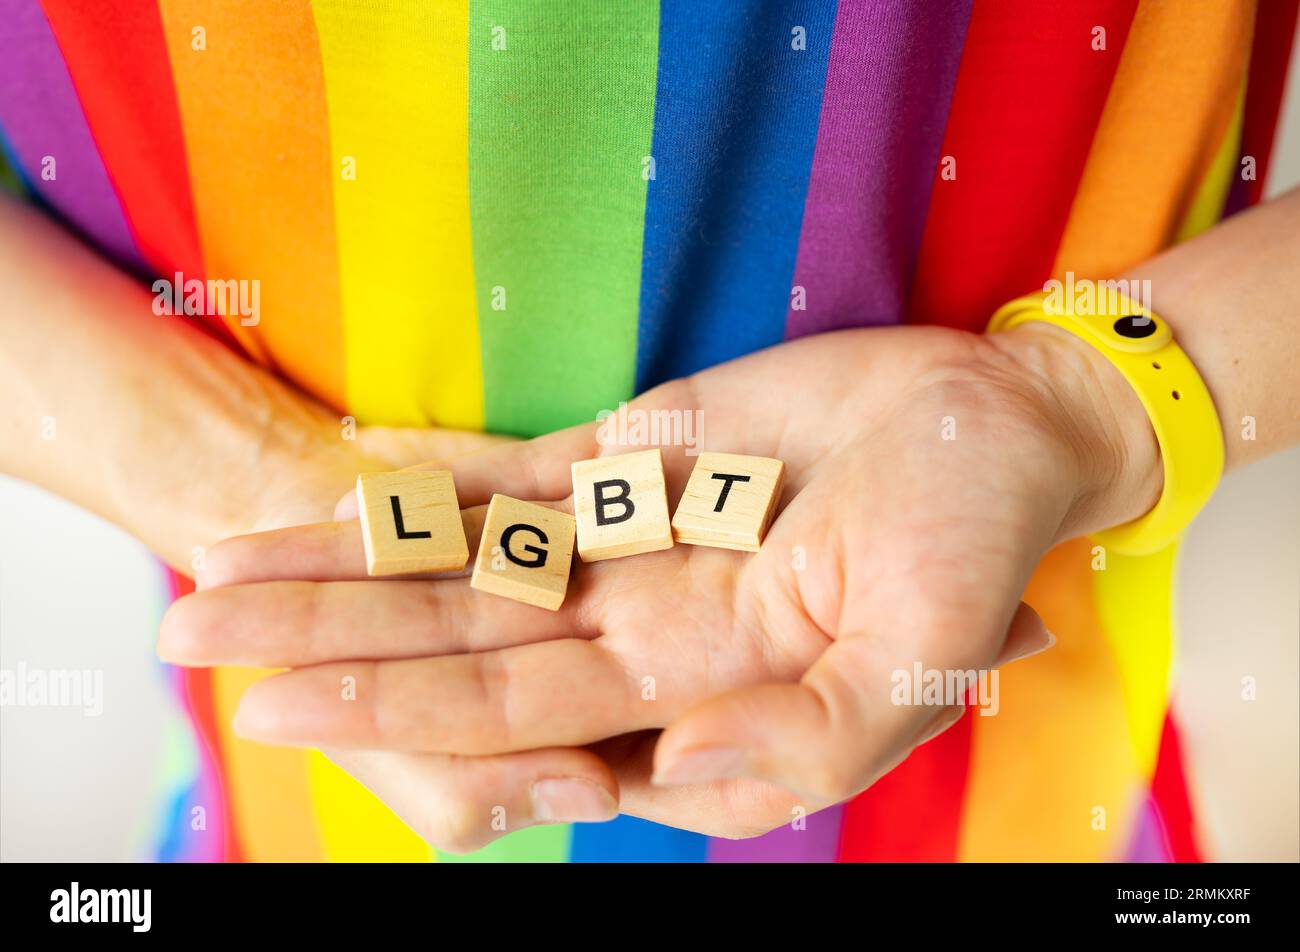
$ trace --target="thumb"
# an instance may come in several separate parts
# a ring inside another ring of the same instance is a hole
[[[462,509],[487,504],[494,492],[535,502],[565,499],[570,493],[570,462],[592,455],[595,447],[595,424],[587,424],[528,440],[462,431],[371,428],[358,432],[358,439],[386,445],[391,453],[392,469],[450,469]],[[337,502],[334,520],[356,519],[359,514],[354,490]]]
[[[910,693],[900,701],[897,673],[911,674],[914,664],[888,655],[869,637],[855,637],[835,642],[797,684],[768,684],[730,692],[694,707],[664,731],[655,750],[655,782],[659,784],[697,784],[744,776],[773,782],[819,805],[841,802],[866,788],[907,757],[910,751],[957,720],[966,695],[916,703]],[[1020,603],[994,664],[1006,663],[1046,649],[1055,641],[1032,609]]]
[[[358,452],[365,458],[391,470],[411,468],[430,469],[445,466],[444,460],[468,455],[486,449],[514,442],[513,438],[473,431],[438,428],[416,428],[370,426],[357,429],[356,440]],[[336,521],[358,518],[355,490],[350,490],[336,504],[333,517]]]
[[[356,433],[357,450],[362,454],[398,469],[413,466],[431,460],[457,457],[513,441],[507,437],[473,431],[436,428],[366,426],[359,428]]]

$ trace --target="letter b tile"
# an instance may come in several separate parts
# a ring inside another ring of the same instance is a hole
[[[671,548],[673,537],[668,515],[665,483],[660,449],[651,450],[576,462],[571,467],[577,528],[577,547],[583,562],[590,562]]]
[[[472,588],[554,611],[560,608],[565,598],[569,578],[575,534],[575,519],[567,513],[495,493],[490,503],[471,581]]]

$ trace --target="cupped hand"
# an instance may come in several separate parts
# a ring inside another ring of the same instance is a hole
[[[228,540],[210,551],[200,592],[175,604],[163,624],[159,652],[176,663],[284,666],[295,669],[256,684],[241,702],[236,729],[256,740],[328,748],[437,847],[469,849],[502,833],[494,808],[506,806],[506,830],[537,822],[607,818],[613,809],[717,836],[751,836],[787,822],[796,806],[812,811],[857,794],[961,714],[960,702],[937,707],[893,703],[894,671],[986,669],[1044,649],[1052,638],[1019,596],[1039,558],[1058,540],[1136,517],[1153,502],[1161,484],[1155,443],[1140,404],[1114,369],[1084,344],[1050,327],[1027,327],[989,339],[930,327],[840,332],[792,342],[654,389],[633,403],[630,410],[700,412],[703,449],[775,457],[787,465],[781,508],[760,551],[752,554],[680,544],[667,551],[575,566],[565,605],[554,614],[470,590],[467,579],[367,580],[354,503],[343,501],[337,521]],[[472,546],[492,492],[568,507],[572,461],[642,448],[600,445],[592,424],[450,460]],[[680,495],[694,460],[679,446],[664,446],[670,508]]]
[[[313,406],[303,423],[295,425],[292,445],[280,438],[278,451],[269,455],[268,464],[257,467],[255,504],[242,509],[239,517],[246,523],[245,533],[260,532],[328,519],[334,510],[340,491],[354,484],[358,473],[400,469],[419,464],[430,465],[510,442],[508,437],[450,429],[359,426],[348,418],[336,419]]]

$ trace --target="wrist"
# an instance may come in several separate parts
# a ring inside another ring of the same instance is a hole
[[[1046,409],[1062,439],[1071,468],[1069,505],[1058,534],[1058,541],[1130,522],[1148,512],[1159,498],[1163,484],[1163,469],[1158,443],[1145,408],[1130,384],[1105,355],[1085,340],[1047,323],[1030,323],[987,338],[1005,354],[1013,359],[1030,384],[1041,394]]]

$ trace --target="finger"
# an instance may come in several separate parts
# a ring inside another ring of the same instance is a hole
[[[385,802],[408,826],[435,848],[452,853],[468,853],[512,831],[541,824],[572,822],[604,822],[617,815],[618,786],[612,771],[595,755],[582,749],[549,749],[485,758],[469,758],[376,751],[329,750],[328,756]]]
[[[387,660],[479,652],[564,637],[595,637],[572,598],[556,612],[543,612],[517,601],[483,596],[471,589],[466,578],[424,582],[371,580],[322,583],[299,581],[272,581],[210,589],[181,598],[168,607],[160,628],[158,654],[163,661],[186,666],[245,665],[261,667],[295,667],[356,659]]]
[[[620,785],[620,813],[706,835],[731,839],[755,837],[797,822],[803,831],[814,834],[820,823],[831,823],[834,819],[815,815],[824,805],[809,803],[789,791],[769,782],[747,778],[740,778],[704,784],[663,786],[652,783],[654,748],[661,731],[646,731],[614,738],[593,745],[590,749],[612,768]]]
[[[384,462],[394,469],[424,463],[429,460],[454,458],[513,441],[511,437],[472,431],[437,428],[364,426],[356,430],[356,447],[363,456]]]
[[[937,715],[932,706],[895,693],[898,672],[912,671],[913,663],[867,637],[853,637],[833,644],[797,685],[765,685],[731,692],[699,705],[665,730],[656,751],[656,782],[670,784],[711,782],[736,776],[769,780],[816,802],[835,803],[855,795],[897,765],[931,732]],[[1012,619],[1008,640],[1020,645],[1034,638],[1032,633],[1016,632],[1017,627],[1041,628],[1041,620],[1023,604]]]
[[[1056,638],[1046,627],[1038,613],[1031,606],[1021,602],[999,653],[992,666],[998,668],[1015,661],[1023,660],[1047,650],[1055,644]]]
[[[360,521],[355,520],[311,524],[234,537],[222,541],[208,550],[196,571],[196,587],[199,591],[237,584],[288,579],[323,581],[364,580],[370,578],[367,568]],[[460,512],[469,552],[466,568],[452,572],[402,575],[401,580],[464,578],[471,576],[486,519],[487,506],[477,506]],[[535,504],[572,514],[571,501],[541,502]]]
[[[927,743],[953,727],[965,714],[967,709],[965,705],[953,705],[941,708],[919,735],[915,746],[919,747]]]
[[[641,703],[639,687],[599,641],[564,639],[476,654],[414,660],[340,663],[299,669],[259,681],[246,692],[235,716],[236,733],[266,743],[296,746],[327,746],[485,755],[550,746],[576,746],[621,733],[658,725],[650,722],[656,705]]]
[[[207,551],[196,573],[196,589],[203,590],[236,584],[285,579],[300,579],[318,581],[360,580],[369,578],[367,569],[360,521],[355,520],[311,524],[234,537],[221,541]],[[465,577],[470,574],[486,517],[486,506],[462,510],[462,521],[470,553],[466,568],[453,572],[403,577],[408,579]]]
[[[485,505],[496,492],[518,499],[555,501],[566,498],[571,492],[571,463],[596,455],[595,424],[584,424],[526,441],[509,443],[457,458],[436,460],[409,468],[414,470],[445,469],[452,473],[459,502],[462,507]],[[335,511],[335,519],[342,520],[359,518],[356,495],[354,489],[340,500]]]

